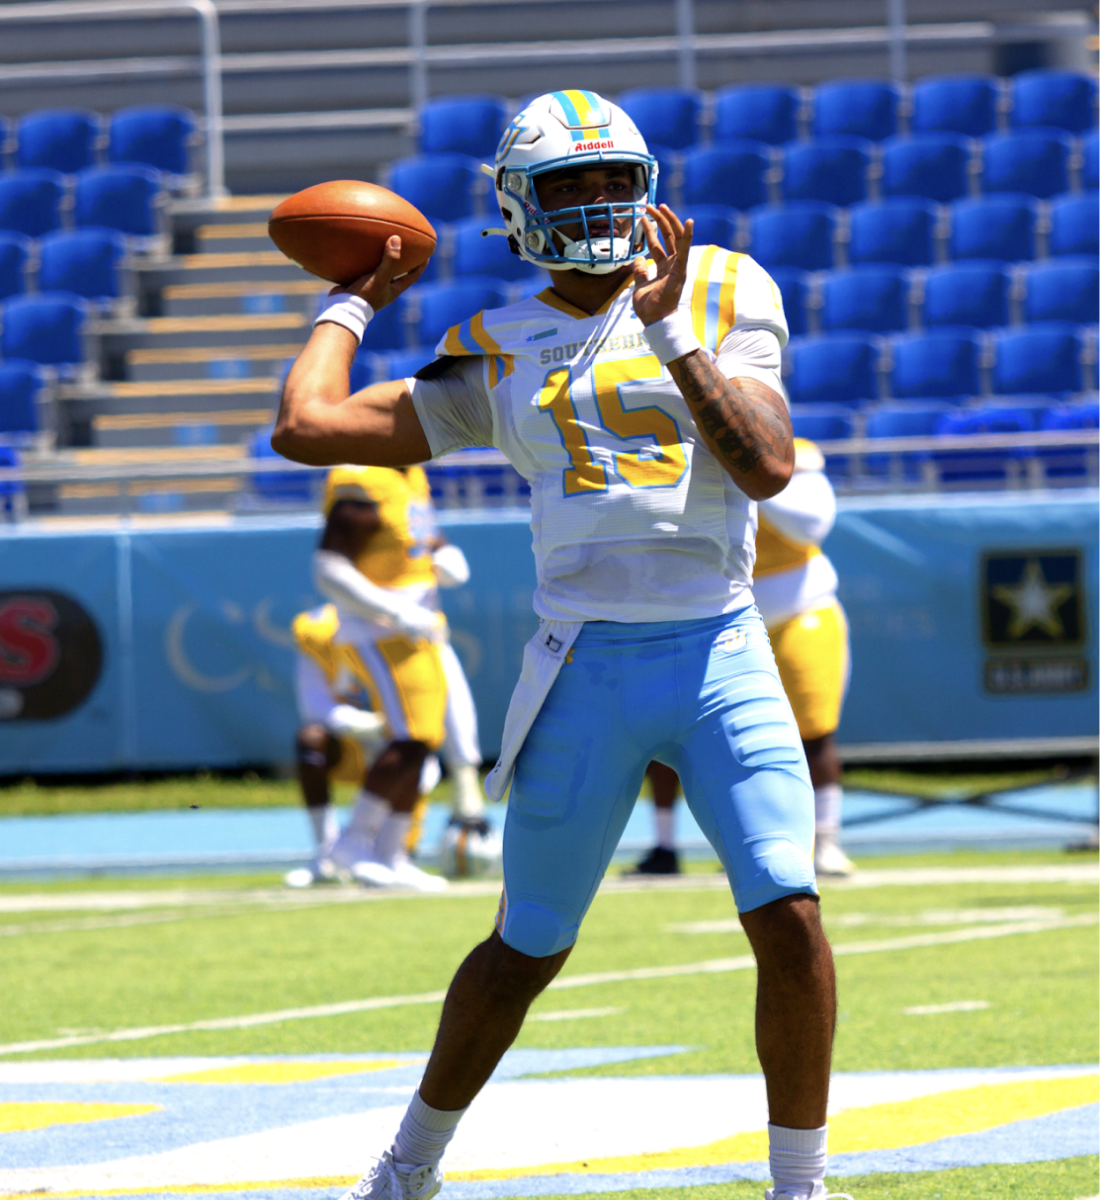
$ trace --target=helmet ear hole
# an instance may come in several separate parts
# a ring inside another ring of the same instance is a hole
[[[520,249],[516,237],[510,233],[507,238],[507,243],[512,253],[520,258]]]

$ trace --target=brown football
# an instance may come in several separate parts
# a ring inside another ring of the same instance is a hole
[[[268,223],[269,237],[284,254],[314,275],[339,284],[348,283],[378,267],[387,239],[396,233],[403,241],[398,273],[404,273],[428,260],[436,247],[436,231],[422,213],[403,198],[381,186],[362,181],[342,180],[314,185],[286,198],[273,210]]]

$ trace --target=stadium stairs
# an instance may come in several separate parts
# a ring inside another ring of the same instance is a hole
[[[172,223],[175,243],[191,251],[138,266],[140,317],[92,323],[100,351],[101,382],[59,388],[60,457],[85,466],[100,465],[233,461],[246,457],[248,436],[273,422],[281,367],[305,342],[318,297],[328,285],[310,276],[274,249],[266,234],[266,217],[281,197],[259,196],[224,200],[217,211],[197,213],[194,205],[184,202]],[[234,505],[241,481],[230,475],[190,480],[170,479],[132,484],[134,511],[152,513],[223,510]],[[125,506],[120,485],[114,481],[59,485],[52,508],[56,515],[85,515],[116,512]]]

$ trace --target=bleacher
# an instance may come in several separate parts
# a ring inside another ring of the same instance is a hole
[[[1074,71],[1033,70],[1012,77],[944,76],[904,86],[878,80],[834,80],[810,87],[752,84],[712,89],[636,88],[614,97],[632,115],[660,162],[660,197],[697,222],[698,238],[750,253],[771,271],[782,290],[792,335],[784,367],[797,434],[839,444],[828,465],[844,487],[1057,485],[1098,480],[1095,447],[1047,448],[1061,431],[1098,428],[1098,87],[1094,77]],[[237,474],[237,464],[263,456],[283,371],[305,339],[324,285],[273,250],[264,223],[278,196],[238,197],[204,208],[190,200],[200,185],[197,119],[176,105],[100,113],[77,110],[36,111],[8,123],[0,185],[0,441],[31,458],[46,456],[81,467],[225,462],[225,473],[170,474],[127,487],[106,480],[38,489],[31,506],[59,512],[111,511],[126,490],[139,511],[302,505],[314,485],[308,472]],[[432,100],[421,111],[418,153],[387,163],[379,179],[423,210],[439,229],[439,249],[424,280],[372,323],[354,368],[353,386],[408,374],[429,359],[442,332],[477,309],[497,307],[547,286],[547,276],[510,254],[504,238],[482,238],[481,229],[499,222],[481,163],[491,159],[502,128],[528,97],[467,96]],[[522,501],[525,487],[490,454],[474,452],[435,469],[435,487],[445,503]],[[918,437],[913,452],[858,453],[846,443]],[[1011,448],[968,450],[960,440],[999,434],[1022,435]]]

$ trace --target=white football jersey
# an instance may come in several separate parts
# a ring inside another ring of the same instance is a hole
[[[538,583],[533,605],[539,616],[555,620],[667,621],[715,616],[750,604],[757,509],[710,453],[673,378],[652,353],[632,307],[632,278],[593,316],[575,308],[550,290],[505,308],[484,311],[448,331],[436,351],[454,361],[434,378],[409,381],[412,397],[434,457],[464,446],[498,447],[531,486],[533,543]],[[715,353],[725,375],[762,378],[779,390],[780,351],[788,336],[780,295],[767,273],[748,256],[708,246],[693,248],[681,301],[703,346]]]

